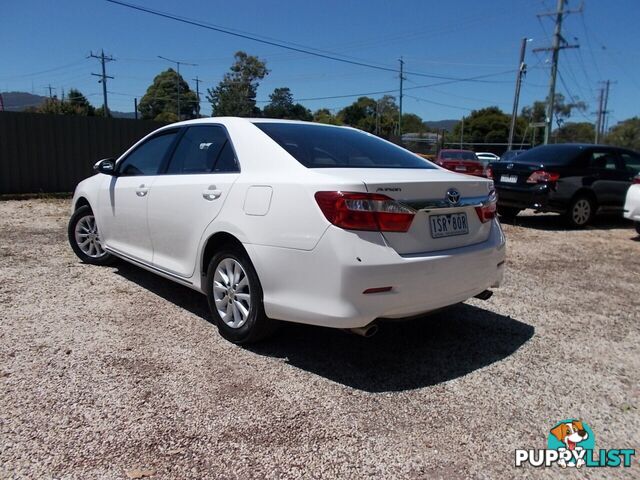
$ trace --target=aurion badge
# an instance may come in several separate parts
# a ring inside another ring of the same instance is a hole
[[[450,205],[454,206],[458,204],[460,199],[460,194],[458,190],[454,188],[451,188],[447,190],[446,195],[446,199]]]

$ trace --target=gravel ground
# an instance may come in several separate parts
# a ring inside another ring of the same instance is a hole
[[[593,428],[597,448],[640,448],[640,362],[639,347],[640,277],[640,239],[627,223],[604,219],[586,231],[563,231],[559,217],[526,215],[504,228],[509,239],[508,268],[504,286],[488,301],[473,300],[433,316],[406,323],[384,324],[377,336],[367,339],[328,329],[287,324],[271,342],[245,350],[223,341],[210,321],[204,296],[124,263],[108,269],[80,264],[65,241],[69,203],[65,200],[0,201],[0,477],[5,478],[247,478],[470,478],[557,477],[558,469],[514,469],[515,448],[545,448],[548,431],[560,419],[579,416]],[[638,455],[632,469],[581,469],[579,477],[639,478]]]

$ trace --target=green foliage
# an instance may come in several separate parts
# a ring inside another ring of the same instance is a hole
[[[157,120],[160,115],[165,114],[162,118],[166,118],[166,114],[172,113],[177,120],[178,85],[179,83],[180,101],[180,114],[181,119],[187,119],[196,118],[197,97],[195,93],[191,91],[186,81],[174,70],[170,68],[156,76],[139,103],[138,109],[143,119],[152,120]]]
[[[338,112],[338,118],[343,123],[377,135],[383,138],[390,138],[396,133],[399,110],[396,104],[393,96],[386,95],[377,101],[369,97],[360,97],[352,104]]]
[[[213,89],[208,89],[207,100],[212,104],[212,116],[236,116],[247,117],[260,115],[260,111],[256,105],[256,94],[259,83],[269,72],[264,61],[255,56],[251,56],[239,50],[234,56],[235,62],[231,67],[230,72],[225,74],[223,80]]]
[[[618,123],[613,127],[610,130],[605,139],[605,143],[612,145],[629,148],[640,152],[640,117],[636,116]]]
[[[460,142],[461,133],[463,133],[463,142],[476,143],[503,143],[507,142],[509,133],[511,116],[504,113],[497,106],[493,106],[482,109],[472,111],[471,114],[464,119],[464,132],[462,132],[462,122],[460,122],[454,127],[452,135],[447,138],[451,142]],[[524,131],[524,122],[518,122],[516,125],[515,140],[519,142]]]
[[[553,132],[553,138],[556,143],[591,143],[594,141],[595,133],[595,129],[593,124],[586,122],[567,122]]]
[[[68,96],[64,101],[60,100],[56,97],[46,99],[42,105],[28,110],[38,113],[64,115],[95,116],[95,108],[91,105],[87,99],[79,90],[72,88],[69,92]]]
[[[288,87],[281,88],[276,88],[270,96],[270,102],[263,110],[263,116],[270,118],[274,118],[296,120],[311,121],[313,117],[309,109],[298,103],[293,103],[293,95]]]
[[[339,118],[331,113],[329,109],[322,108],[313,113],[313,122],[335,125],[343,125]]]
[[[578,99],[576,99],[575,103],[566,103],[563,94],[557,93],[554,97],[554,114],[557,119],[569,119],[574,111],[586,111],[587,107],[586,103]],[[546,101],[536,101],[530,106],[523,107],[521,115],[530,123],[544,122],[546,117]]]
[[[415,114],[409,113],[403,113],[402,118],[402,133],[424,133],[428,131],[428,130],[423,121],[422,118]]]

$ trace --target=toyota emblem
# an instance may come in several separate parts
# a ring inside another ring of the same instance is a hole
[[[447,190],[446,195],[445,197],[449,204],[453,206],[457,205],[459,203],[460,199],[460,194],[458,190],[454,188],[451,188]]]

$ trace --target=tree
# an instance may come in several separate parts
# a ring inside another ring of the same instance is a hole
[[[293,95],[288,87],[284,87],[282,88],[276,88],[270,96],[270,102],[263,110],[264,117],[296,120],[311,121],[313,117],[309,109],[298,103],[293,103]]]
[[[223,80],[213,89],[208,89],[207,100],[212,104],[212,116],[239,116],[244,117],[259,116],[260,111],[256,105],[256,94],[259,83],[269,72],[264,61],[255,56],[251,56],[239,50],[234,56],[235,62],[231,67],[230,72],[225,74]]]
[[[462,130],[462,122],[457,123],[449,139],[451,143],[459,142],[461,137],[461,133],[463,133],[463,142],[474,143],[507,143],[510,126],[510,116],[501,111],[497,106],[493,106],[482,109],[472,111],[470,115],[465,117],[464,122],[464,133]],[[516,123],[516,135],[513,137],[521,137],[524,129],[523,122]],[[490,151],[491,147],[486,150]]]
[[[402,127],[403,133],[424,133],[428,131],[421,117],[415,114],[409,113],[404,113],[402,116]]]
[[[195,93],[191,91],[186,81],[174,69],[170,68],[156,76],[139,103],[138,108],[143,119],[152,120],[156,120],[161,114],[172,113],[178,118],[177,112],[178,106],[178,83],[179,85],[180,107],[180,119],[187,119],[196,118],[196,108],[198,100]]]
[[[77,89],[71,87],[68,97],[64,101],[59,99],[55,96],[51,98],[47,98],[42,105],[41,105],[31,110],[37,113],[64,115],[93,116],[95,115],[95,109],[81,92]]]
[[[595,129],[593,124],[586,122],[566,122],[559,128],[552,133],[556,143],[592,143],[595,135]]]
[[[399,111],[398,107],[393,96],[386,95],[378,100],[368,97],[360,97],[352,104],[342,109],[338,114],[338,119],[343,123],[377,135],[383,138],[390,139],[396,132]]]
[[[605,143],[640,151],[640,117],[636,116],[618,123],[613,127],[610,130],[605,139]]]
[[[65,110],[70,113],[64,113],[67,114],[73,114],[78,115],[91,116],[95,115],[95,109],[90,103],[84,95],[77,89],[71,88],[69,91],[67,99],[66,104]]]
[[[322,108],[313,113],[313,121],[315,122],[334,125],[343,125],[339,118],[331,113],[329,109],[325,108]]]
[[[586,103],[576,98],[574,103],[566,103],[565,98],[562,94],[556,93],[554,100],[554,114],[556,118],[560,123],[571,116],[574,111],[586,111],[587,107]],[[546,117],[546,111],[547,101],[535,101],[533,105],[523,107],[521,114],[530,123],[537,123],[544,122]]]

